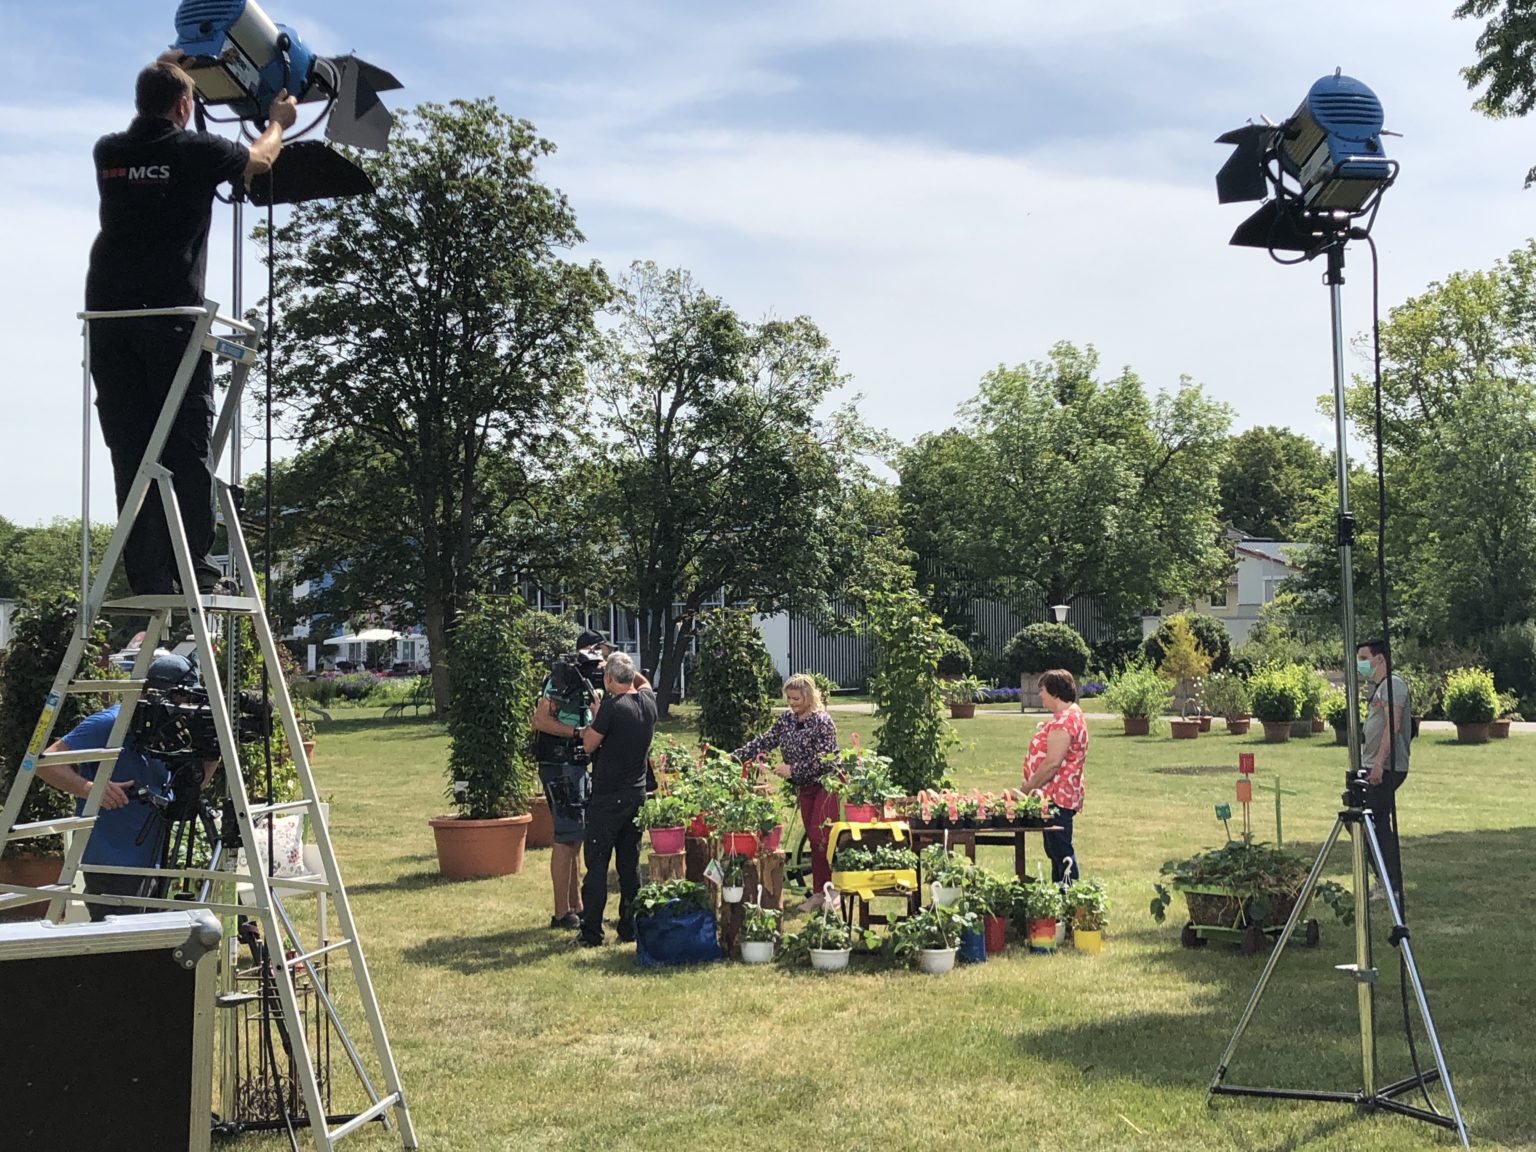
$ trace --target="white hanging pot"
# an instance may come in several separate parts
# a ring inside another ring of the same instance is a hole
[[[934,883],[931,890],[933,895],[933,904],[938,907],[951,906],[957,902],[962,892],[962,887],[947,887]]]
[[[743,900],[744,892],[744,886],[724,886],[721,890],[721,897],[724,902],[729,903],[739,903]]]
[[[750,964],[765,964],[773,961],[775,946],[773,941],[742,941],[741,947],[742,962]]]
[[[848,967],[852,948],[835,950],[810,949],[811,965],[813,970],[826,971],[841,971]]]
[[[918,949],[917,954],[917,964],[920,971],[931,974],[942,974],[950,972],[955,967],[957,952],[956,947],[946,949]]]

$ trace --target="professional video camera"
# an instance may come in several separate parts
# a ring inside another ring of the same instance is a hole
[[[146,687],[135,711],[131,725],[136,749],[144,755],[174,764],[179,761],[199,762],[216,759],[221,755],[212,707],[206,689],[196,684],[167,690]],[[238,742],[246,743],[266,738],[272,732],[272,707],[260,693],[246,692],[239,697],[236,724]]]

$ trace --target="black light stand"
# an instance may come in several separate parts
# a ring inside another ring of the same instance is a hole
[[[1343,328],[1340,302],[1346,241],[1366,234],[1344,219],[1308,255],[1326,255],[1331,310],[1338,508],[1336,540],[1340,568],[1341,606],[1350,768],[1341,810],[1312,867],[1211,1081],[1206,1103],[1218,1095],[1330,1101],[1396,1113],[1455,1130],[1463,1147],[1470,1145],[1411,948],[1409,931],[1401,916],[1397,896],[1390,884],[1372,813],[1365,796],[1358,713],[1359,685],[1355,659],[1353,572],[1354,519],[1349,506]],[[1328,856],[1345,827],[1350,832],[1354,905],[1355,963],[1336,966],[1356,983],[1362,1066],[1361,1087],[1353,1092],[1227,1085],[1226,1073],[1269,981],[1313,893]],[[1400,953],[1434,1057],[1435,1067],[1381,1087],[1378,1083],[1374,993],[1378,972],[1373,963],[1368,894],[1368,865],[1375,871],[1393,923],[1387,939]],[[1401,1102],[1398,1097],[1409,1092],[1422,1092],[1428,1105],[1427,1086],[1437,1081],[1443,1085],[1451,1115]]]

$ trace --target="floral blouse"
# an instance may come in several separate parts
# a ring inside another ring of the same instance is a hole
[[[776,748],[780,751],[784,763],[790,770],[790,781],[802,788],[817,784],[830,769],[821,759],[825,754],[836,752],[838,747],[835,723],[826,711],[817,711],[800,718],[791,710],[784,710],[769,730],[735,751],[733,755],[745,761],[757,758]]]
[[[1047,754],[1047,742],[1050,732],[1058,729],[1065,730],[1069,737],[1068,749],[1062,763],[1051,780],[1042,785],[1041,791],[1046,798],[1060,808],[1076,812],[1082,808],[1085,794],[1083,772],[1088,741],[1088,733],[1083,713],[1076,704],[1069,704],[1066,708],[1041,722],[1029,744],[1024,763],[1024,775],[1027,780],[1044,764]]]

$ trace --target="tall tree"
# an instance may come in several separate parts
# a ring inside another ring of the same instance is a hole
[[[1219,473],[1222,520],[1249,536],[1279,540],[1295,540],[1300,523],[1317,491],[1331,483],[1330,461],[1320,446],[1308,438],[1282,427],[1254,427],[1228,440]]]
[[[836,514],[856,495],[848,486],[860,482],[852,459],[872,442],[850,412],[828,421],[817,414],[821,405],[841,384],[835,355],[819,329],[806,317],[749,324],[681,271],[635,264],[620,287],[615,326],[605,339],[590,378],[604,426],[590,482],[591,523],[608,528],[611,552],[606,569],[618,600],[638,610],[642,664],[652,668],[662,709],[675,697],[682,658],[695,635],[700,615],[720,593],[765,612],[817,601],[833,575],[832,558],[849,555],[849,542]]]
[[[1038,595],[1059,603],[1081,594],[1096,596],[1111,616],[1136,613],[1169,597],[1190,597],[1210,590],[1228,564],[1217,519],[1217,471],[1231,411],[1187,380],[1150,400],[1131,370],[1100,383],[1096,350],[1063,343],[1053,347],[1048,360],[995,370],[983,379],[979,394],[960,408],[969,429],[925,437],[901,457],[903,523],[914,550],[1006,593]]]
[[[18,526],[0,517],[0,597],[36,604],[80,587],[81,536],[79,519],[56,518],[48,523],[30,527]],[[113,532],[113,525],[93,524],[90,536],[90,552],[93,578]],[[109,587],[109,598],[129,595],[125,576],[120,570]]]
[[[1536,106],[1536,37],[1536,5],[1530,0],[1465,0],[1454,11],[1457,18],[1487,19],[1486,23],[1476,42],[1477,62],[1461,71],[1470,89],[1486,88],[1475,102],[1475,107],[1490,117],[1524,116]],[[1536,182],[1536,166],[1528,171],[1525,181],[1527,188]]]
[[[356,156],[378,187],[371,196],[302,205],[275,235],[275,291],[281,312],[276,393],[300,438],[318,442],[344,433],[391,475],[376,478],[380,494],[392,487],[406,497],[389,509],[398,568],[372,577],[391,603],[411,603],[421,611],[433,656],[437,707],[447,708],[451,631],[460,603],[495,575],[480,543],[500,501],[515,500],[566,442],[565,426],[581,383],[581,358],[595,332],[594,315],[609,293],[600,268],[570,263],[559,256],[582,240],[566,197],[539,181],[536,164],[554,150],[527,122],[510,117],[486,99],[423,105],[405,117],[387,156]]]

